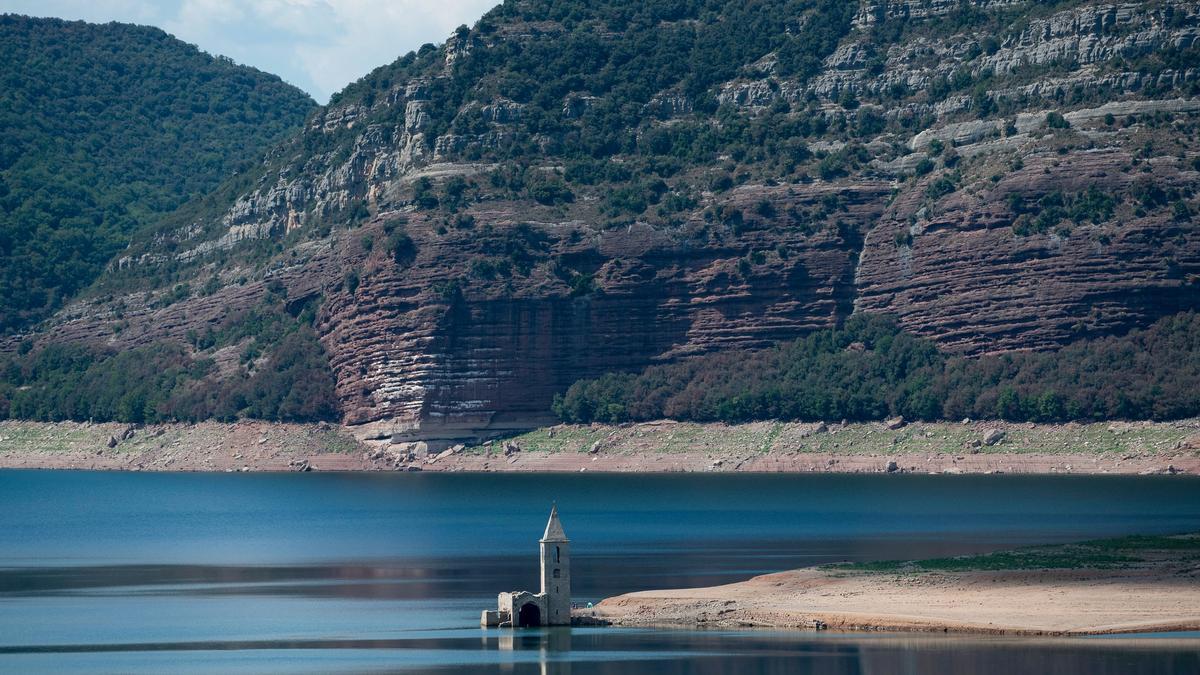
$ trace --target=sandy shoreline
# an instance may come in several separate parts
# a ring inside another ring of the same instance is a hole
[[[475,446],[437,446],[357,440],[352,429],[329,424],[307,425],[259,422],[171,424],[140,427],[123,424],[0,422],[0,468],[159,471],[415,471],[456,472],[704,472],[883,473],[960,474],[1200,474],[1200,420],[1165,423],[1122,423],[1079,425],[1038,425],[997,423],[913,423],[894,430],[881,423],[834,425],[766,422],[737,425],[660,422],[631,425],[557,426]],[[989,445],[982,439],[1000,437]]]
[[[870,572],[809,568],[756,577],[743,582],[707,588],[638,592],[606,599],[586,613],[621,626],[734,627],[765,627],[813,630],[860,631],[945,632],[1004,635],[1044,635],[1057,636],[1200,630],[1200,558],[1192,551],[1117,569],[1072,569],[936,572],[932,571]]]

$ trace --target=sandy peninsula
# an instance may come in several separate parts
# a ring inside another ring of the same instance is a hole
[[[740,583],[704,588],[637,592],[606,599],[586,613],[619,626],[758,627],[846,631],[898,631],[1028,635],[1071,635],[1200,630],[1200,536],[1138,537],[933,561],[831,566],[801,569],[756,577]]]

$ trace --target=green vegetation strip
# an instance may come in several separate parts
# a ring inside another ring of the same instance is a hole
[[[916,561],[879,561],[831,564],[822,568],[835,571],[908,573],[927,572],[1006,571],[1045,569],[1108,569],[1128,567],[1146,561],[1146,556],[1165,551],[1200,551],[1200,535],[1173,536],[1138,536],[1089,541],[1061,546],[1039,546],[979,555],[938,558]]]
[[[942,353],[933,341],[905,332],[889,317],[857,314],[841,328],[829,329],[765,350],[750,352],[727,351],[645,369],[639,373],[615,373],[576,382],[553,403],[554,413],[571,423],[646,421],[667,418],[682,421],[739,423],[760,420],[835,421],[875,421],[898,415],[910,420],[998,419],[1025,422],[1180,419],[1200,415],[1200,340],[1200,314],[1186,312],[1159,320],[1149,328],[1119,336],[1077,341],[1055,352],[1020,352],[971,358]]]

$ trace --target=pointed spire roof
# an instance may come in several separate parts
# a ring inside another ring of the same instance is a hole
[[[556,504],[554,504],[543,536],[541,542],[565,542],[569,541],[566,536],[558,517]]]

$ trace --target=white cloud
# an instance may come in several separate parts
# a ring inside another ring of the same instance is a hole
[[[297,52],[297,57],[318,88],[330,92],[367,73],[375,67],[389,62],[426,42],[442,42],[458,24],[472,23],[494,4],[494,0],[454,0],[439,3],[426,0],[394,0],[385,4],[368,0],[327,0],[323,3],[332,14],[339,29],[329,38],[311,41]]]
[[[209,52],[271,72],[310,92],[320,102],[327,101],[331,94],[372,70],[427,42],[441,43],[458,24],[472,24],[498,0],[68,0],[0,0],[0,11],[98,22],[119,21],[154,25]]]
[[[0,13],[14,13],[35,16],[53,16],[74,20],[82,20],[100,23],[111,21],[119,21],[143,24],[151,24],[162,15],[162,7],[157,3],[147,2],[143,0],[100,0],[89,2],[74,0],[0,0]]]

